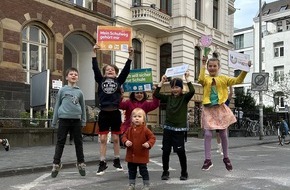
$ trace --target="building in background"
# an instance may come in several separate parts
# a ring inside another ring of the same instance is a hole
[[[249,56],[249,58],[252,63],[252,65],[249,72],[244,80],[243,84],[236,85],[234,86],[235,92],[239,91],[243,91],[246,93],[250,92],[251,88],[252,74],[256,67],[258,67],[258,64],[255,64],[254,59],[254,30],[253,26],[234,30],[234,50],[237,52],[245,54]],[[241,71],[239,70],[234,70],[234,76],[238,76]]]
[[[262,4],[262,70],[270,74],[269,80],[274,82],[269,85],[269,92],[264,93],[263,97],[263,101],[265,106],[271,106],[275,107],[277,111],[282,110],[288,109],[290,93],[287,82],[283,85],[278,85],[285,83],[284,74],[289,74],[290,70],[290,61],[289,57],[290,43],[290,0],[280,0],[275,2],[267,3]],[[259,62],[259,46],[258,48],[259,40],[259,12],[254,19],[255,44],[254,51],[254,61],[257,66]],[[255,72],[259,72],[259,67],[255,67]]]
[[[152,67],[154,83],[157,83],[168,68],[188,63],[191,75],[190,80],[195,83],[196,93],[189,106],[194,108],[196,116],[200,113],[202,97],[202,87],[196,83],[199,75],[203,50],[199,43],[199,39],[205,35],[212,35],[213,42],[210,48],[219,52],[221,60],[221,74],[233,76],[233,70],[228,68],[228,50],[234,48],[233,44],[234,0],[215,0],[211,1],[195,0],[115,0],[9,0],[0,0],[1,9],[0,20],[0,91],[1,103],[2,116],[19,117],[19,110],[29,110],[30,80],[31,76],[47,69],[51,70],[50,83],[54,79],[64,80],[64,71],[71,66],[78,68],[80,73],[80,80],[78,84],[83,91],[88,105],[97,105],[96,87],[91,67],[92,47],[95,42],[97,25],[110,25],[132,27],[133,31],[133,46],[135,50],[135,58],[131,69]],[[106,63],[115,64],[122,69],[127,57],[127,52],[103,52],[99,56],[100,64]],[[162,107],[149,115],[149,124],[158,124],[162,121],[161,114],[166,110]],[[164,87],[164,92],[169,92],[169,84]]]

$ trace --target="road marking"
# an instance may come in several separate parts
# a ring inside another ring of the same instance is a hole
[[[29,190],[35,187],[40,183],[46,178],[52,174],[48,173],[46,174],[44,174],[36,179],[32,182],[30,183],[24,184],[17,186],[11,186],[20,190]]]

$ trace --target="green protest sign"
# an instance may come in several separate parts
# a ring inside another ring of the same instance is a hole
[[[123,83],[123,88],[125,92],[147,91],[151,91],[152,89],[153,84],[152,81],[152,69],[150,68],[147,68],[143,69],[137,69],[131,70],[124,84]]]

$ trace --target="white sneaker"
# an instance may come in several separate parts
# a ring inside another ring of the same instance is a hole
[[[221,144],[218,144],[218,145],[217,153],[221,153],[219,154],[223,155],[223,152]]]

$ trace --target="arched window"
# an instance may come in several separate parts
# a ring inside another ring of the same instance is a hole
[[[172,66],[172,57],[171,59],[172,53],[172,49],[171,44],[167,43],[168,44],[163,44],[160,48],[160,79],[165,73],[167,68],[171,68]]]
[[[46,34],[38,27],[33,25],[25,27],[22,31],[22,65],[25,70],[27,73],[26,82],[30,84],[30,77],[34,74],[44,71],[47,67],[47,62],[48,42]]]
[[[134,58],[133,62],[132,69],[140,69],[141,67],[141,45],[142,45],[140,41],[136,39],[133,39],[132,42],[134,50]]]
[[[195,47],[194,58],[195,73],[194,77],[195,81],[197,81],[199,76],[200,71],[201,57],[201,51],[200,47]]]

